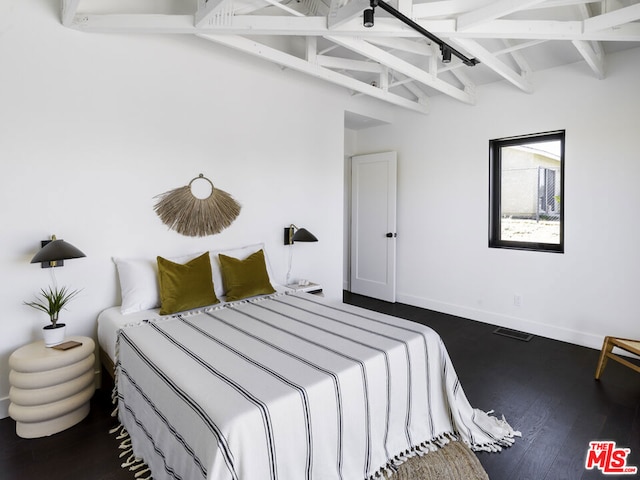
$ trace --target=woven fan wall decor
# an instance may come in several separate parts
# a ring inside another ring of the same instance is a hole
[[[164,224],[173,230],[185,236],[200,237],[216,234],[228,227],[240,213],[241,207],[230,194],[222,190],[215,188],[212,181],[200,174],[191,180],[188,185],[171,190],[153,197],[159,199],[154,206],[154,210]],[[211,192],[207,198],[199,198],[194,195],[191,185],[197,180],[207,181],[211,187]]]

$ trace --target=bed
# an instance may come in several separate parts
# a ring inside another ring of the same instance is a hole
[[[423,325],[279,287],[270,292],[229,300],[228,291],[220,290],[221,303],[164,315],[156,307],[122,314],[122,308],[109,308],[99,316],[99,342],[103,352],[116,366],[116,393],[119,420],[130,438],[132,457],[146,463],[155,479],[263,480],[359,480],[379,478],[410,457],[434,450],[452,440],[463,441],[476,450],[497,451],[512,444],[517,433],[505,422],[469,405],[442,341],[434,331]],[[235,253],[240,262],[250,249]]]

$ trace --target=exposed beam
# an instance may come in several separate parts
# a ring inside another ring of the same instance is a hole
[[[416,97],[418,102],[426,107],[430,106],[429,105],[429,98],[427,94],[419,87],[413,79],[406,78],[405,80],[396,81],[392,83],[391,87],[400,86],[400,85],[406,89],[412,94]]]
[[[547,42],[547,40],[533,40],[516,44],[505,38],[505,45],[509,45],[507,47],[498,51],[493,52],[495,56],[499,56],[505,54],[514,52],[532,47]]]
[[[378,7],[396,18],[404,24],[410,27],[428,39],[433,44],[437,44],[442,52],[443,56],[443,62],[450,63],[452,55],[460,59],[464,63],[469,66],[473,66],[478,63],[477,59],[468,57],[456,49],[451,45],[446,43],[442,39],[426,29],[412,19],[405,15],[390,4],[383,0],[371,0],[372,7]],[[370,21],[366,27],[373,27],[373,9],[367,11],[371,14]]]
[[[357,17],[361,17],[363,11],[369,7],[369,0],[353,0],[341,7],[339,7],[339,0],[332,0],[329,13],[327,17],[327,25],[329,29],[333,29]]]
[[[445,0],[414,4],[413,7],[413,19],[423,19],[459,15],[486,7],[493,3],[493,0]],[[530,6],[529,9],[542,9],[553,8],[583,4],[593,2],[593,0],[548,0]]]
[[[196,33],[197,29],[194,23],[195,19],[194,15],[173,15],[151,14],[87,14],[83,15],[76,15],[70,27],[89,32],[102,33],[138,33],[171,34]]]
[[[316,63],[321,66],[333,69],[358,71],[374,73],[379,73],[383,71],[382,66],[378,63],[368,61],[356,60],[330,56],[316,56]]]
[[[302,59],[243,37],[228,35],[214,35],[196,34],[201,38],[235,49],[283,66],[330,82],[384,101],[405,108],[422,113],[427,113],[426,106],[352,78],[323,67],[308,62]]]
[[[394,37],[423,38],[421,34],[410,29],[394,18],[376,18],[375,28],[364,28],[360,20],[350,22],[335,29],[328,29],[326,17],[259,16],[255,15],[233,16],[229,24],[196,28],[193,15],[129,14],[114,15],[90,14],[76,15],[70,27],[89,32],[106,33],[205,34],[256,35],[339,36],[368,38],[372,37]],[[455,20],[434,20],[417,22],[426,29],[439,36],[453,38],[497,38],[559,40],[611,41],[640,42],[640,23],[628,23],[615,28],[583,33],[583,21],[575,21],[495,20],[460,32],[455,31]]]
[[[457,24],[458,30],[464,30],[502,17],[520,10],[526,9],[532,6],[543,2],[545,0],[498,0],[472,11],[460,15],[457,20]]]
[[[509,51],[509,53],[520,69],[522,78],[527,78],[531,75],[532,70],[528,62],[522,53],[519,49],[514,49],[514,44],[510,41],[512,40],[504,39],[503,42]]]
[[[299,17],[285,16],[235,15],[231,17],[229,22],[223,25],[209,25],[196,28],[193,15],[135,14],[85,14],[76,16],[71,26],[80,30],[99,33],[188,34],[271,35],[320,36],[335,34],[351,36],[374,36],[423,37],[393,18],[376,19],[376,30],[363,27],[360,18],[352,25],[331,30],[327,27],[327,16],[311,16]],[[434,23],[439,28],[452,29],[456,22],[451,21],[438,21]]]
[[[68,26],[71,24],[76,14],[80,0],[62,0],[61,17],[61,21],[63,25]]]
[[[372,37],[367,39],[370,43],[392,49],[411,53],[424,56],[433,56],[433,49],[429,43],[424,43],[421,38],[417,41],[408,39],[400,38]]]
[[[303,7],[307,8],[307,15],[312,16],[321,15],[326,17],[329,13],[330,9],[322,0],[299,0]]]
[[[492,0],[444,0],[425,3],[413,4],[413,18],[415,19],[451,16],[480,8],[492,3]]]
[[[600,42],[590,42],[579,40],[573,40],[572,42],[574,46],[599,79],[604,79],[605,75],[604,64],[604,51]],[[577,9],[581,18],[586,20],[592,17],[589,5],[585,4],[583,5],[579,5]]]
[[[392,70],[412,78],[417,81],[465,103],[471,104],[475,104],[475,97],[461,90],[412,64],[401,59],[361,39],[328,36],[326,38],[342,46],[387,66]]]
[[[528,93],[533,93],[533,87],[527,78],[516,72],[497,58],[497,57],[473,40],[467,39],[452,39],[453,42],[459,45],[481,61],[483,65],[488,67],[520,89]]]
[[[203,27],[212,23],[216,14],[220,12],[225,4],[229,0],[198,0],[197,9],[195,16],[195,27]]]
[[[461,68],[451,69],[451,74],[463,85],[464,91],[474,96],[475,96],[476,92],[476,86],[474,82],[470,79],[467,73],[467,69]]]
[[[490,22],[469,29],[462,32],[451,33],[451,35],[460,38],[501,38],[524,39],[567,40],[608,41],[629,41],[636,42],[640,41],[640,23],[632,23],[621,25],[614,29],[602,30],[591,32],[583,31],[583,21],[497,20]]]
[[[544,9],[562,7],[566,6],[581,5],[585,5],[593,2],[593,0],[547,0],[546,2],[539,4],[530,7],[531,10],[540,9]]]
[[[413,14],[412,10],[413,6],[413,0],[397,0],[397,9],[403,14],[408,17],[412,18]]]
[[[379,75],[379,83],[378,87],[384,90],[384,91],[388,91],[389,89],[389,78],[390,76],[388,67],[384,66],[381,66],[381,71]]]
[[[317,43],[318,37],[310,36],[305,38],[306,48],[306,60],[310,63],[317,63],[318,54],[317,51]]]
[[[592,47],[589,42],[583,41],[578,41],[574,40],[572,43],[599,79],[605,79],[604,59],[602,54],[597,54]]]
[[[304,14],[289,7],[288,6],[281,3],[276,0],[262,0],[269,4],[286,12],[291,14],[292,15],[302,17],[300,16],[305,16]]]
[[[586,33],[617,27],[623,24],[633,22],[640,19],[640,3],[636,3],[636,4],[618,9],[604,14],[592,17],[584,21],[584,29]]]

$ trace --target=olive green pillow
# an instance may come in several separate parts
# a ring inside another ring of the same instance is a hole
[[[257,295],[274,293],[275,291],[269,280],[265,262],[264,253],[262,248],[243,260],[221,254],[219,254],[223,283],[227,292],[226,297],[226,301],[234,301]]]
[[[165,315],[214,304],[219,302],[214,292],[211,267],[209,253],[207,252],[202,255],[191,260],[185,264],[175,263],[159,256],[157,258],[158,267],[161,305],[160,314]]]

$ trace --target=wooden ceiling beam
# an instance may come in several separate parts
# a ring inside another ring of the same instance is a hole
[[[340,7],[339,4],[339,0],[332,0],[331,3],[329,13],[327,17],[327,25],[329,29],[334,29],[355,18],[361,17],[365,9],[370,8],[370,4],[369,0],[353,0]]]
[[[316,58],[316,63],[324,67],[340,70],[346,70],[366,72],[379,74],[384,70],[379,63],[369,61],[346,59],[346,58],[330,56],[318,55]]]
[[[388,67],[392,70],[412,78],[416,81],[441,92],[451,97],[468,104],[475,104],[475,97],[467,93],[408,62],[401,59],[361,39],[355,38],[333,37],[327,35],[327,39],[359,54],[372,59]]]
[[[505,16],[518,11],[523,10],[540,3],[544,2],[544,0],[498,0],[475,10],[461,14],[457,19],[457,26],[458,30],[464,30]]]
[[[422,42],[421,39],[415,40],[400,38],[372,37],[367,39],[370,43],[387,48],[429,57],[433,55],[433,50],[430,44]]]
[[[580,41],[574,40],[572,42],[574,46],[599,79],[604,79],[605,77],[604,59],[603,54],[599,54],[595,52],[590,43],[585,41]]]
[[[527,60],[523,54],[522,55],[521,49],[515,49],[513,44],[511,40],[505,39],[504,38],[503,42],[507,48],[504,50],[508,50],[512,58],[519,67],[523,78],[529,78],[532,72],[532,70]],[[495,53],[493,54],[497,56],[499,54]]]
[[[286,67],[344,87],[352,91],[359,92],[386,102],[424,114],[428,112],[427,106],[373,86],[353,78],[315,64],[310,63],[300,58],[246,38],[238,36],[226,35],[197,34],[198,37],[220,44]]]
[[[573,40],[572,42],[574,46],[584,59],[589,66],[599,79],[605,79],[604,56],[604,51],[600,42],[589,42],[581,40]],[[592,17],[590,6],[586,4],[578,6],[578,13],[583,20],[587,20]]]
[[[523,39],[568,40],[640,42],[640,23],[631,23],[620,25],[614,29],[610,29],[588,32],[584,31],[584,21],[559,21],[517,20],[506,20],[500,19],[477,26],[461,32],[456,32],[449,34],[458,38],[500,38]]]
[[[492,3],[492,0],[445,0],[439,1],[415,4],[413,6],[413,19],[442,17],[457,15],[466,12],[487,6]]]
[[[390,88],[401,86],[407,90],[416,97],[418,102],[428,108],[429,106],[429,98],[427,94],[417,85],[415,80],[407,77],[402,80],[396,80],[397,74],[391,76],[393,81],[394,80],[390,86]]]
[[[69,26],[82,31],[102,33],[154,33],[181,34],[188,33],[246,35],[340,36],[365,38],[376,37],[423,38],[421,34],[409,28],[393,18],[377,18],[375,28],[364,28],[359,18],[334,29],[327,28],[327,18],[322,16],[293,17],[289,16],[276,16],[238,15],[232,16],[227,24],[196,28],[194,22],[194,15],[133,14],[76,14]],[[541,21],[519,20],[495,20],[458,32],[455,28],[455,20],[432,20],[416,22],[435,35],[447,38],[506,38],[528,40],[567,40],[640,42],[640,23],[636,22],[620,25],[615,28],[583,33],[583,21]]]
[[[62,0],[61,11],[61,20],[62,24],[66,26],[70,26],[76,14],[79,4],[79,0]]]
[[[606,29],[614,28],[640,19],[640,3],[636,3],[636,4],[618,9],[613,11],[592,17],[584,21],[584,29],[586,33],[591,32],[595,32]]]
[[[487,50],[475,41],[470,39],[452,39],[452,43],[456,44],[463,48],[472,56],[476,57],[484,65],[491,69],[521,90],[527,93],[533,93],[533,87],[529,80],[523,75],[516,72],[497,58],[496,56]]]
[[[216,14],[220,13],[228,0],[198,0],[197,4],[197,8],[195,16],[195,26],[199,28],[210,25],[214,22]]]

